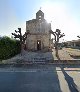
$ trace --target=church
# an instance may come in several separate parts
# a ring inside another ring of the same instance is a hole
[[[44,14],[40,9],[36,14],[36,19],[31,19],[33,20],[26,21],[26,32],[27,32],[31,33],[27,35],[26,44],[26,46],[27,50],[32,51],[49,51],[51,48],[51,33],[50,35],[49,30],[51,30],[51,23],[47,23],[47,22],[44,18]]]

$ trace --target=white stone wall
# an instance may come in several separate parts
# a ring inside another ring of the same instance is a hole
[[[49,33],[49,30],[51,30],[51,24],[46,22],[47,21],[38,22],[40,21],[34,20],[34,21],[33,23],[33,19],[31,23],[31,19],[29,23],[27,20],[26,25],[26,31],[29,30],[30,30],[31,33]]]
[[[49,36],[47,35],[37,35],[39,36],[34,35],[30,35],[27,40],[27,46],[29,50],[37,50],[37,40],[41,40],[41,49],[48,48],[50,47],[50,43]]]
[[[37,40],[41,40],[41,49],[43,49],[47,48],[47,49],[52,46],[49,45],[51,45],[50,42],[51,44],[50,40],[51,42],[50,38],[51,40],[51,35],[49,34],[49,30],[51,30],[51,24],[46,22],[46,20],[44,19],[40,21],[36,19],[32,19],[34,20],[26,21],[26,33],[28,29],[30,32],[30,33],[27,38],[26,41],[26,45],[28,50],[37,50]]]

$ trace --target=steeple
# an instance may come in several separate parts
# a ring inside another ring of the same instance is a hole
[[[44,20],[44,14],[41,10],[41,8],[36,14],[36,19],[40,20]]]

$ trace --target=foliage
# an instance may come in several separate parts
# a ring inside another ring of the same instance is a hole
[[[62,45],[64,47],[68,47],[68,43],[67,42],[63,42]]]
[[[1,38],[0,41],[0,60],[6,59],[10,58],[19,53],[20,53],[20,42],[17,40],[12,39],[6,36],[5,36]]]

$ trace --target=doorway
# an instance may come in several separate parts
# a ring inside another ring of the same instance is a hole
[[[41,40],[37,40],[37,50],[41,50]]]

